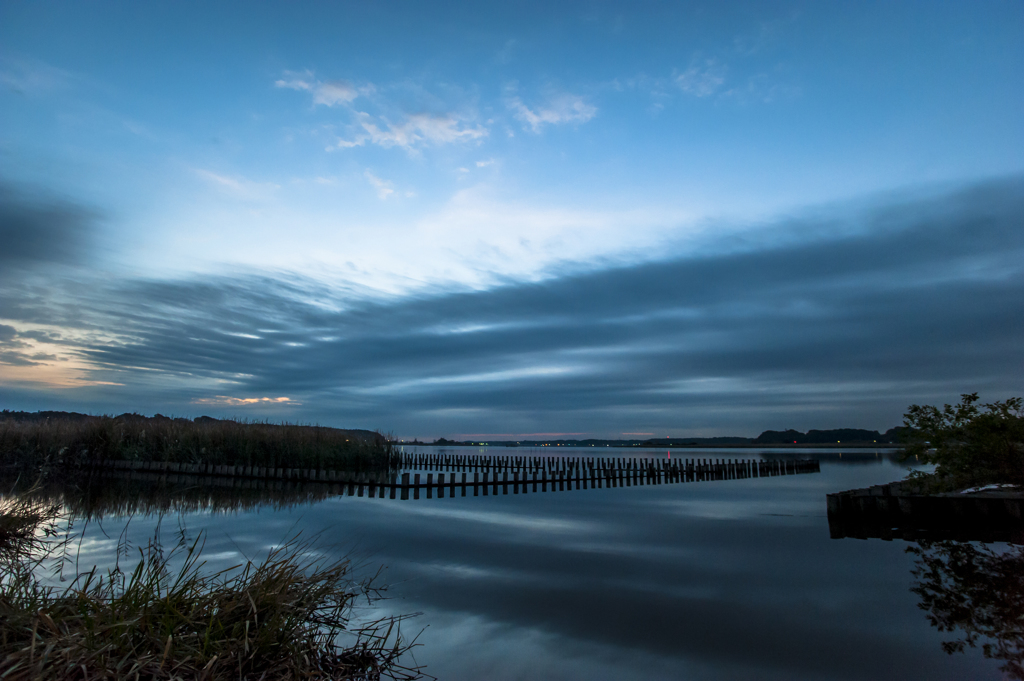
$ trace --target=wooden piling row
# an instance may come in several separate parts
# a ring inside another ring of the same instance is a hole
[[[360,473],[326,470],[265,468],[165,462],[105,461],[94,462],[91,467],[146,477],[165,477],[176,481],[196,476],[216,480],[233,480],[243,484],[234,486],[258,488],[264,482],[277,489],[279,483],[302,483],[325,484],[343,494],[346,488],[350,496],[385,496],[387,489],[391,498],[419,498],[422,489],[428,498],[462,495],[471,487],[474,496],[506,494],[511,486],[513,494],[610,488],[763,477],[821,472],[818,460],[727,460],[578,457],[516,457],[440,455],[404,455],[401,462],[406,471],[399,474]]]
[[[563,457],[436,454],[401,454],[398,464],[405,469],[447,472],[475,472],[486,471],[500,473],[564,475],[567,479],[578,479],[610,476],[615,478],[682,481],[736,479],[751,477],[761,477],[800,472],[820,471],[817,460],[778,460],[764,461],[721,459],[661,459],[638,457]]]

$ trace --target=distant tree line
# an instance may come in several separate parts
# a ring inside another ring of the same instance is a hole
[[[899,444],[906,441],[910,428],[899,426],[881,433],[875,430],[853,429],[810,430],[806,433],[790,429],[782,431],[767,430],[755,438],[732,436],[677,438],[651,438],[643,440],[599,439],[577,439],[501,441],[493,440],[487,442],[450,440],[442,437],[429,444],[437,446],[470,446],[486,444],[500,446],[553,446],[586,447],[590,446],[633,447],[725,446],[746,446],[798,444],[802,445],[851,444]]]
[[[752,441],[756,444],[818,444],[841,443],[876,443],[893,444],[900,443],[909,429],[903,426],[891,428],[884,433],[872,430],[844,428],[840,429],[820,430],[811,429],[806,434],[795,430],[776,431],[772,430],[765,431]]]

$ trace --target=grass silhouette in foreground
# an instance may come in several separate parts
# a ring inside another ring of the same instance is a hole
[[[203,571],[201,539],[180,544],[166,554],[155,539],[139,552],[137,565],[126,574],[117,567],[102,574],[95,568],[77,575],[66,588],[52,587],[40,579],[39,573],[65,565],[70,537],[60,528],[69,526],[59,507],[9,496],[0,507],[0,677],[6,680],[39,679],[264,679],[420,679],[419,670],[402,666],[399,659],[414,645],[402,639],[398,630],[401,618],[387,618],[350,630],[349,624],[354,604],[364,598],[369,604],[382,596],[374,578],[360,583],[351,578],[349,560],[332,562],[319,558],[312,542],[297,538],[273,550],[261,563],[250,562],[213,574]],[[181,560],[181,568],[172,571],[171,564]]]

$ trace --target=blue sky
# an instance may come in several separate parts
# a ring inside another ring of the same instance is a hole
[[[767,427],[891,427],[910,402],[954,401],[959,392],[979,390],[985,400],[1019,394],[1024,367],[1021,305],[1024,168],[1024,7],[1019,3],[549,3],[412,5],[407,3],[62,5],[8,2],[0,8],[0,233],[8,245],[0,278],[0,399],[4,407],[233,415],[385,428],[407,437],[573,432],[604,437],[639,431],[660,435],[754,434]],[[971,317],[971,329],[950,319],[953,309]]]

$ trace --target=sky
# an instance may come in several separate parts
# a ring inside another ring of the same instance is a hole
[[[978,391],[984,403],[1024,393],[1024,7],[1020,2],[396,3],[33,3],[14,0],[0,4],[0,409],[228,416],[383,430],[404,438],[755,436],[764,429],[891,428],[912,403],[941,404]]]

